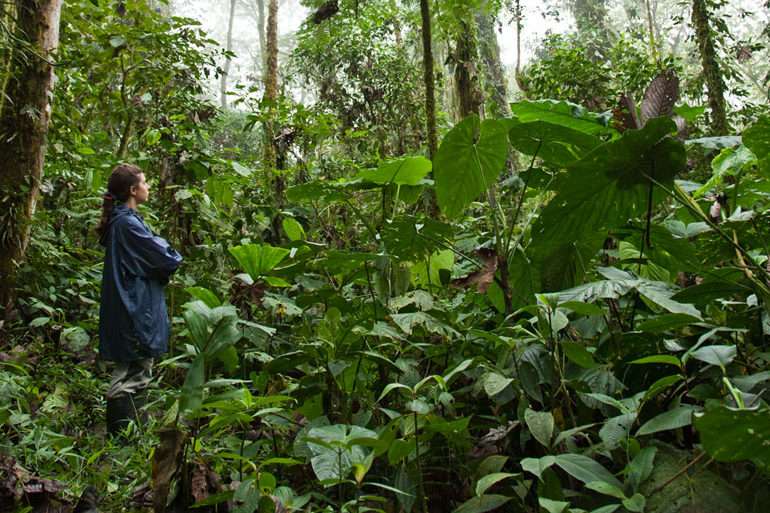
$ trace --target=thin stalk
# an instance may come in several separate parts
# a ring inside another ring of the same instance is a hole
[[[760,265],[755,264],[746,250],[735,240],[728,234],[723,231],[717,224],[713,222],[709,216],[703,213],[697,204],[692,204],[693,200],[683,191],[676,185],[674,191],[670,190],[662,184],[651,178],[650,178],[657,186],[661,188],[664,192],[690,211],[694,215],[706,223],[723,239],[742,255],[745,260],[767,280],[770,278],[770,273]],[[770,295],[770,290],[768,290],[766,285],[754,280],[755,284],[761,284],[764,292]]]
[[[418,421],[417,412],[413,412],[414,424],[415,447],[416,461],[419,478],[419,499],[421,503],[421,507],[422,513],[428,513],[424,487],[424,480],[419,450],[418,427]]]
[[[513,231],[518,220],[526,195],[531,174],[530,173],[533,168],[536,158],[541,148],[542,140],[540,140],[527,170],[527,177],[513,217],[511,223],[508,234],[506,238],[505,253],[507,255],[511,248],[510,243],[513,235]]]

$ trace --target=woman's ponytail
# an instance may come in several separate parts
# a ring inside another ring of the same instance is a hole
[[[106,234],[107,228],[115,203],[115,197],[109,192],[108,192],[102,196],[102,212],[100,222],[96,230],[100,238],[103,239]]]
[[[101,240],[105,238],[108,228],[110,219],[116,202],[124,202],[128,200],[132,186],[136,186],[140,181],[140,177],[142,170],[137,166],[129,164],[120,164],[113,169],[108,182],[107,191],[102,198],[102,210],[100,222],[96,230]]]

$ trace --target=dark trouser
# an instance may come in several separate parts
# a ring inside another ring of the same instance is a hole
[[[144,392],[152,379],[152,372],[153,358],[147,358],[126,363],[118,363],[112,373],[110,387],[106,394],[107,402],[106,420],[108,432],[113,435],[120,433],[132,420],[140,425],[144,422],[140,411],[144,405]]]
[[[152,372],[153,358],[147,358],[125,363],[118,363],[112,373],[111,378],[110,387],[106,394],[107,399],[113,399],[124,395],[135,394],[144,391],[152,380]]]

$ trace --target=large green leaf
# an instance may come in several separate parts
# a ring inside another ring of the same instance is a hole
[[[578,160],[603,142],[599,138],[565,126],[541,121],[514,124],[509,133],[509,138],[512,146],[519,151],[527,155],[536,155],[549,164],[559,167],[568,165]]]
[[[371,451],[355,443],[359,439],[377,439],[377,434],[370,430],[357,426],[339,425],[329,425],[310,429],[306,438],[307,445],[313,455],[311,459],[311,465],[318,479],[328,485],[340,480],[345,479],[356,464],[363,464]]]
[[[367,169],[362,171],[358,176],[364,180],[383,185],[387,184],[406,185],[416,186],[430,173],[432,166],[431,161],[421,156],[416,156],[412,157],[406,157],[382,162],[377,169]]]
[[[617,133],[606,125],[606,120],[602,115],[591,112],[579,105],[567,101],[547,100],[524,101],[511,104],[512,113],[520,122],[543,121],[562,126],[588,134],[597,135]]]
[[[204,358],[203,354],[198,354],[193,361],[189,368],[181,391],[180,400],[180,410],[196,410],[201,406],[203,398],[205,374],[204,373]]]
[[[696,416],[695,425],[701,436],[701,442],[704,448],[715,460],[728,462],[746,460],[755,460],[766,467],[770,467],[770,413],[767,409],[755,411],[745,410],[735,410],[722,406],[708,407],[702,416]]]
[[[680,405],[653,418],[640,427],[635,436],[642,436],[668,430],[676,429],[687,426],[692,424],[692,417],[696,407],[689,405]]]
[[[566,472],[575,478],[585,483],[600,481],[622,488],[622,484],[607,470],[600,464],[594,460],[584,455],[569,453],[557,455],[555,463]]]
[[[569,287],[581,278],[588,266],[588,261],[600,248],[608,231],[626,223],[629,219],[643,215],[647,208],[649,189],[649,176],[662,183],[670,183],[678,172],[684,168],[686,158],[683,145],[669,136],[676,128],[670,119],[658,118],[650,121],[643,129],[627,131],[621,138],[599,146],[585,157],[571,166],[557,178],[555,188],[557,194],[544,209],[532,229],[533,242],[530,247],[533,262],[542,274],[542,290],[557,290]],[[664,197],[656,188],[653,197],[653,205]]]
[[[546,447],[550,447],[555,425],[554,416],[549,412],[538,412],[527,408],[524,415],[525,421],[530,432],[536,440]]]
[[[500,507],[512,499],[511,497],[490,494],[472,498],[467,501],[455,509],[453,513],[482,513],[494,510]]]
[[[556,463],[556,457],[548,455],[541,458],[526,458],[521,461],[522,469],[535,475],[540,479],[543,473],[546,470]]]
[[[493,120],[480,121],[479,116],[471,115],[455,126],[444,138],[434,160],[434,175],[438,204],[444,214],[450,218],[456,218],[462,214],[468,205],[488,189],[496,180],[504,165],[508,155],[507,127],[504,123]]]
[[[770,117],[764,116],[744,131],[742,139],[745,146],[751,150],[760,162],[760,167],[764,173],[770,172]]]
[[[702,319],[701,313],[692,305],[679,302],[671,298],[678,292],[673,286],[667,283],[636,278],[629,273],[612,268],[599,268],[599,272],[610,279],[584,284],[559,292],[559,303],[574,301],[590,303],[605,299],[617,299],[635,290],[648,302],[673,314],[679,315],[678,320],[685,318],[692,322]]]
[[[250,244],[228,248],[229,252],[234,256],[240,265],[249,275],[253,280],[257,280],[273,269],[291,252],[287,249],[274,247],[269,245]]]

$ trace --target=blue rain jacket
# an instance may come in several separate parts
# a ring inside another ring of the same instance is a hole
[[[177,269],[182,260],[181,255],[169,246],[167,241],[154,235],[137,212],[119,203],[114,208],[105,235],[100,242],[106,247],[101,295],[99,336],[100,334],[100,355],[102,359],[120,362],[128,362],[143,358],[156,357],[167,351],[170,326],[165,300],[164,287],[172,273]]]

